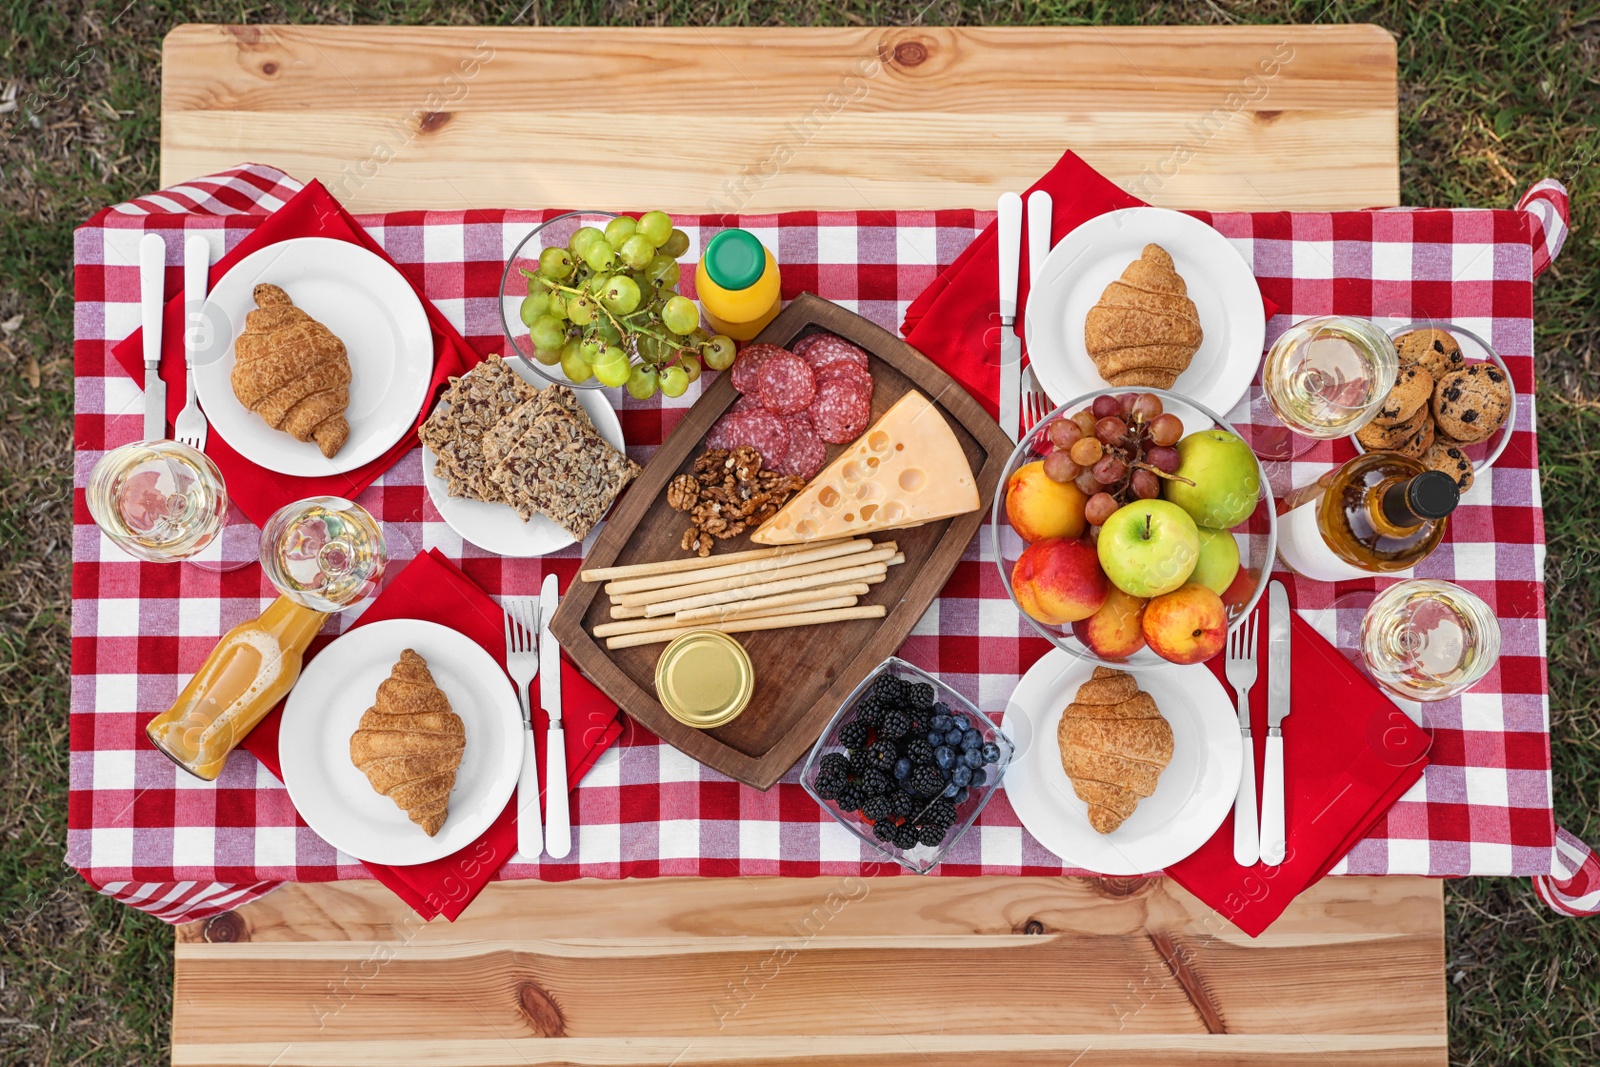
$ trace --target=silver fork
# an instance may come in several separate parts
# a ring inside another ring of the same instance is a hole
[[[1038,383],[1030,364],[1023,368],[1020,387],[1021,433],[1026,434],[1052,411],[1054,406]]]
[[[1257,810],[1253,743],[1250,720],[1249,694],[1258,677],[1256,632],[1257,610],[1240,622],[1229,634],[1225,671],[1228,682],[1236,690],[1243,759],[1236,797],[1234,831],[1234,859],[1242,866],[1251,867],[1258,862],[1260,850],[1260,834]]]
[[[186,402],[173,424],[175,440],[198,451],[204,451],[207,435],[208,423],[196,399],[194,380],[194,361],[196,349],[202,344],[204,324],[191,321],[204,305],[210,262],[210,246],[205,237],[195,234],[188,236],[184,246],[184,312],[183,335],[185,351]]]
[[[543,851],[543,836],[539,799],[540,795],[529,685],[537,675],[539,664],[537,641],[540,623],[539,601],[534,597],[506,597],[502,604],[505,620],[506,670],[516,685],[526,733],[521,768],[518,780],[518,851],[528,860],[536,859]]]

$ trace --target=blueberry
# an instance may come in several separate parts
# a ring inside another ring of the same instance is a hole
[[[984,763],[983,757],[981,751],[976,748],[968,748],[963,750],[962,761],[966,766],[975,769],[982,767]]]
[[[976,749],[981,747],[982,741],[981,735],[975,729],[966,731],[960,741],[960,746],[964,749]]]
[[[967,787],[970,783],[973,768],[963,763],[955,767],[952,774],[952,782],[960,787]]]
[[[941,770],[948,770],[956,764],[957,758],[955,750],[947,745],[936,748],[934,754],[935,762]]]
[[[1000,757],[1000,749],[998,745],[992,742],[984,743],[981,750],[984,762],[992,764],[997,762]]]
[[[931,729],[926,736],[928,743],[936,747],[946,743],[945,733]]]
[[[960,805],[964,803],[968,798],[970,794],[969,788],[961,787],[954,798],[955,804]]]
[[[931,722],[932,729],[937,731],[946,732],[951,729],[954,724],[950,716],[945,714],[937,714],[932,717]]]
[[[944,743],[957,748],[961,743],[965,733],[959,728],[953,728],[944,735]]]
[[[931,710],[934,715],[948,715],[952,714],[948,704],[942,701],[938,701],[933,705]]]
[[[903,780],[909,777],[912,769],[912,762],[907,758],[903,757],[897,760],[893,768],[894,777],[898,780]]]
[[[959,713],[955,712],[950,712],[949,717],[951,721],[950,728],[958,729],[964,732],[969,726],[967,719]]]
[[[946,785],[940,796],[950,798],[954,798],[961,789],[952,781]]]
[[[987,779],[986,772],[981,768],[976,768],[972,770],[970,786],[975,788],[984,785]]]

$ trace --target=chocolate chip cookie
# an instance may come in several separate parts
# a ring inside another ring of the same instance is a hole
[[[1432,408],[1439,427],[1448,436],[1464,443],[1473,443],[1485,440],[1504,423],[1509,413],[1512,400],[1511,386],[1504,373],[1493,363],[1475,363],[1443,376],[1435,386]]]
[[[1433,444],[1436,438],[1436,423],[1430,416],[1408,437],[1389,449],[1414,459],[1421,459]]]
[[[1401,366],[1416,365],[1426,368],[1436,382],[1451,371],[1461,368],[1466,364],[1459,344],[1451,334],[1443,330],[1431,328],[1410,331],[1397,337],[1394,342]]]
[[[1412,419],[1418,411],[1425,407],[1433,394],[1434,382],[1430,372],[1424,366],[1414,364],[1400,367],[1395,384],[1371,423],[1381,427],[1392,427],[1400,425]]]
[[[1429,406],[1425,404],[1418,407],[1411,417],[1393,426],[1383,426],[1371,421],[1356,432],[1356,439],[1368,451],[1395,450],[1405,442],[1415,437],[1425,424],[1432,426],[1433,420]]]
[[[1448,474],[1456,480],[1459,489],[1464,495],[1473,483],[1474,471],[1472,462],[1466,455],[1462,448],[1461,443],[1443,435],[1436,435],[1432,444],[1421,458],[1428,467]]]

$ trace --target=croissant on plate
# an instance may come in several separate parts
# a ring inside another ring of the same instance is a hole
[[[257,284],[251,292],[258,308],[247,313],[244,331],[235,342],[236,361],[230,376],[234,393],[244,407],[260,416],[269,426],[286,432],[302,442],[315,442],[324,456],[331,458],[346,443],[350,430],[345,414],[349,404],[349,386],[352,376],[344,343],[325,326],[294,305],[284,290],[274,284]]]
[[[1158,244],[1148,244],[1117,280],[1111,283],[1088,313],[1085,325],[1085,345],[1102,378],[1113,386],[1170,388],[1189,364],[1204,338],[1197,311],[1169,253]]]
[[[379,685],[374,705],[365,711],[350,741],[351,760],[378,793],[389,797],[431,837],[437,834],[447,818],[449,798],[465,748],[465,730],[461,718],[452,710],[447,696],[434,682],[424,657],[406,648],[387,679]]]
[[[1173,758],[1173,732],[1153,700],[1128,673],[1098,666],[1065,710],[1058,726],[1058,740],[1063,768],[1071,780],[1075,794],[1089,805],[1089,823],[1098,833],[1109,834],[1118,828],[1142,799],[1154,793],[1159,776]]]

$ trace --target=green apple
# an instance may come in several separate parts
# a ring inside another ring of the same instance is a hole
[[[1227,590],[1235,578],[1240,566],[1240,554],[1237,542],[1233,535],[1226,531],[1200,527],[1198,531],[1199,539],[1199,557],[1190,579],[1209,588],[1219,596]]]
[[[1196,524],[1184,510],[1171,502],[1159,499],[1137,500],[1115,511],[1102,526],[1097,540],[1097,551],[1102,570],[1113,585],[1132,596],[1150,598],[1175,590],[1186,582],[1195,568],[1199,554],[1199,536]]]
[[[1181,460],[1177,476],[1194,484],[1170,479],[1163,479],[1163,496],[1184,509],[1198,526],[1221,530],[1228,529],[1246,520],[1256,508],[1260,489],[1260,467],[1248,445],[1234,433],[1215,428],[1188,434],[1175,445]]]

